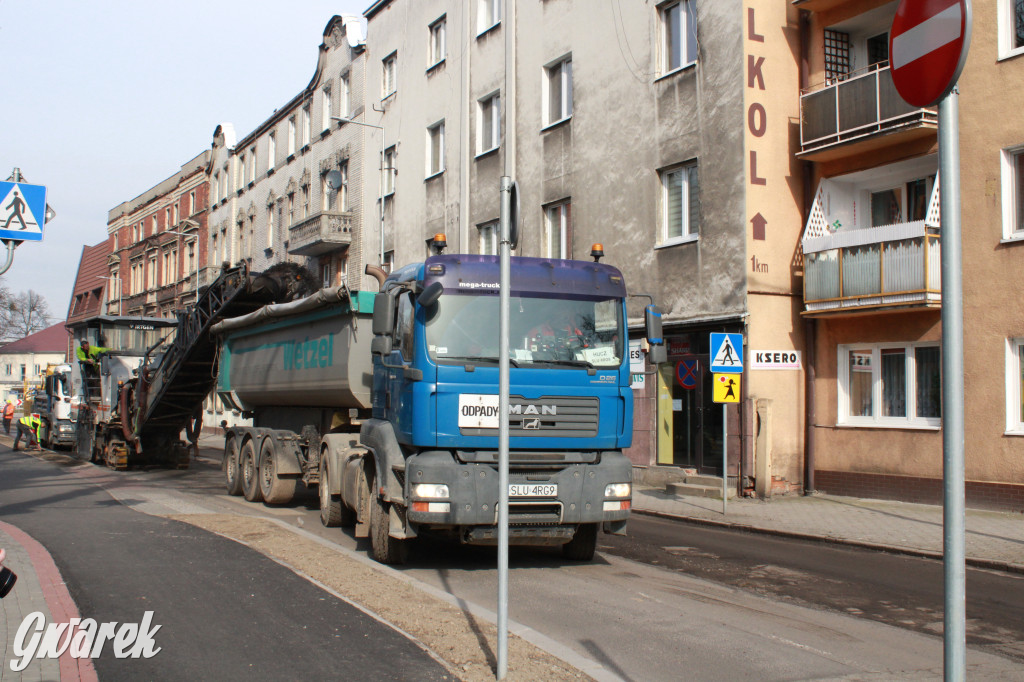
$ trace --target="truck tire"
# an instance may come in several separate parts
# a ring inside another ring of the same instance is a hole
[[[240,464],[243,493],[244,498],[248,501],[253,502],[258,502],[262,500],[262,495],[259,484],[259,476],[257,456],[252,440],[245,441],[240,451]]]
[[[398,565],[405,564],[408,558],[408,541],[389,537],[389,513],[383,498],[371,490],[371,541],[374,559],[383,564],[390,565]]]
[[[260,451],[258,478],[260,490],[265,503],[270,505],[287,504],[293,499],[296,489],[297,479],[280,477],[278,457],[272,439],[264,440]]]
[[[349,527],[355,524],[357,515],[342,502],[340,495],[334,495],[330,494],[329,473],[326,452],[321,455],[318,488],[320,507],[320,515],[321,523],[326,527]]]
[[[222,470],[224,473],[226,490],[229,495],[238,496],[242,494],[242,481],[240,467],[240,460],[237,439],[232,437],[225,444],[224,453],[222,461]]]
[[[571,541],[562,546],[562,554],[564,558],[576,561],[591,561],[594,556],[596,548],[598,528],[598,524],[594,523],[588,524],[581,524],[577,529]]]

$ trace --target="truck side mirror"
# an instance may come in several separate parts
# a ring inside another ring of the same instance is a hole
[[[667,347],[663,344],[658,344],[649,346],[648,359],[653,366],[667,362]]]
[[[390,355],[392,348],[392,341],[391,336],[385,335],[376,335],[371,342],[371,354],[383,357]]]
[[[417,302],[422,306],[428,308],[435,304],[444,290],[443,285],[439,282],[433,282],[422,291],[421,291],[417,297]]]
[[[374,336],[391,336],[394,330],[394,326],[396,307],[396,300],[387,292],[382,292],[375,295],[374,300],[374,308],[372,329]]]
[[[645,327],[647,340],[650,345],[650,349],[648,355],[648,360],[653,364],[659,364],[667,361],[667,349],[664,343],[662,327],[662,315],[655,305],[651,304],[645,307]]]

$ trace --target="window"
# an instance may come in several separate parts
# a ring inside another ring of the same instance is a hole
[[[294,224],[295,220],[294,199],[295,197],[294,192],[288,194],[288,205],[289,225]]]
[[[477,146],[479,155],[497,148],[500,143],[501,126],[500,117],[500,95],[496,93],[481,99],[478,103],[478,142]]]
[[[244,153],[238,156],[237,178],[237,182],[235,189],[240,191],[244,187],[246,172],[246,157]]]
[[[251,184],[255,182],[256,176],[256,148],[254,144],[249,150],[249,165],[248,182]]]
[[[219,171],[214,173],[212,186],[213,202],[215,205],[219,198],[220,174]]]
[[[482,255],[498,255],[499,225],[499,221],[491,221],[478,226],[479,234],[479,253]]]
[[[276,158],[276,133],[272,131],[268,135],[267,158],[267,166],[269,171],[275,168]]]
[[[446,17],[443,16],[429,26],[429,46],[428,65],[432,67],[444,61],[446,56]]]
[[[1024,239],[1024,147],[1002,151],[1001,167],[1002,183],[1003,239]]]
[[[294,156],[296,147],[296,136],[297,134],[296,119],[293,115],[288,121],[288,129],[287,152],[289,157]]]
[[[348,73],[341,76],[341,98],[339,104],[339,117],[348,117],[350,111],[350,96],[351,92],[350,81],[350,77]]]
[[[545,218],[544,223],[544,251],[543,256],[547,258],[564,259],[571,259],[571,205],[569,199],[546,207],[544,211]]]
[[[428,145],[427,156],[427,176],[430,177],[438,174],[444,171],[444,121],[427,128]]]
[[[478,0],[478,34],[482,34],[498,24],[501,17],[501,0]]]
[[[185,274],[189,275],[195,272],[196,268],[196,256],[195,249],[196,243],[194,239],[186,244],[186,270]]]
[[[171,210],[168,206],[165,210],[165,230],[170,228],[171,224]]]
[[[660,245],[667,245],[695,240],[699,235],[699,188],[697,163],[692,163],[662,172],[662,196]]]
[[[270,202],[267,207],[267,237],[266,248],[271,249],[274,243],[275,215],[275,202]]]
[[[1018,435],[1024,435],[1024,338],[1012,338],[1008,340],[1006,362],[1006,391],[1007,409],[1006,432]]]
[[[545,68],[546,86],[544,93],[545,117],[545,125],[551,125],[567,119],[571,116],[573,108],[572,95],[572,64],[571,57],[566,57]]]
[[[310,105],[306,104],[302,109],[302,147],[306,147],[310,144],[311,134],[311,112]]]
[[[194,190],[189,193],[189,215],[193,215],[197,212],[196,193]]]
[[[323,288],[329,288],[333,286],[332,269],[332,265],[330,260],[326,260],[321,266],[321,275]]]
[[[322,110],[321,114],[322,118],[322,130],[327,132],[330,128],[332,114],[333,116],[332,99],[332,92],[330,86],[323,88],[322,95]]]
[[[151,230],[150,235],[156,235],[158,231],[158,219],[155,213],[151,218]]]
[[[225,163],[221,173],[221,186],[219,194],[221,200],[225,200],[227,197],[228,173],[228,165]]]
[[[997,13],[998,23],[998,57],[1002,59],[1024,53],[1024,0],[999,0]]]
[[[385,196],[391,195],[395,192],[394,177],[395,147],[392,146],[384,151],[384,192]]]
[[[157,264],[158,266],[156,255],[154,254],[148,259],[147,268],[147,277],[146,288],[149,290],[155,289],[157,284]]]
[[[938,345],[906,343],[839,345],[839,389],[838,423],[855,426],[926,427],[939,427],[941,420],[941,354]]]
[[[333,204],[336,198],[336,196],[330,187],[327,182],[327,173],[321,173],[320,192],[321,200],[320,211],[326,211],[333,210]]]
[[[385,99],[395,92],[397,88],[396,81],[397,51],[384,59],[382,63],[382,99]]]
[[[303,204],[302,207],[302,218],[306,218],[309,214],[310,200],[310,188],[308,184],[301,186]]]
[[[394,269],[395,257],[394,252],[395,251],[391,250],[384,253],[384,263],[382,264],[382,268],[386,273],[390,274]]]
[[[179,206],[177,202],[173,206],[172,218],[173,220],[173,225],[177,226],[180,222],[179,217]],[[115,248],[116,250],[116,243]]]
[[[695,62],[697,58],[696,18],[693,0],[684,0],[680,2],[673,2],[665,4],[658,8],[661,33],[661,73],[666,74]]]

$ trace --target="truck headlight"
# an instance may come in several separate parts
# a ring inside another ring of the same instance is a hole
[[[418,498],[448,499],[450,497],[448,485],[442,484],[432,484],[422,483],[412,485],[412,496]]]
[[[631,494],[631,483],[615,483],[607,485],[604,494],[606,498],[628,498]]]

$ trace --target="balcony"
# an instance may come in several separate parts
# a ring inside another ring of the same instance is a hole
[[[845,79],[802,93],[800,99],[801,121],[801,149],[798,155],[800,159],[818,162],[828,161],[889,146],[895,143],[913,141],[937,135],[937,113],[934,108],[920,109],[907,104],[895,90],[888,64],[884,63],[858,72],[853,72]]]
[[[304,256],[319,256],[347,248],[351,242],[354,218],[351,212],[324,211],[301,220],[289,228],[289,254]]]

